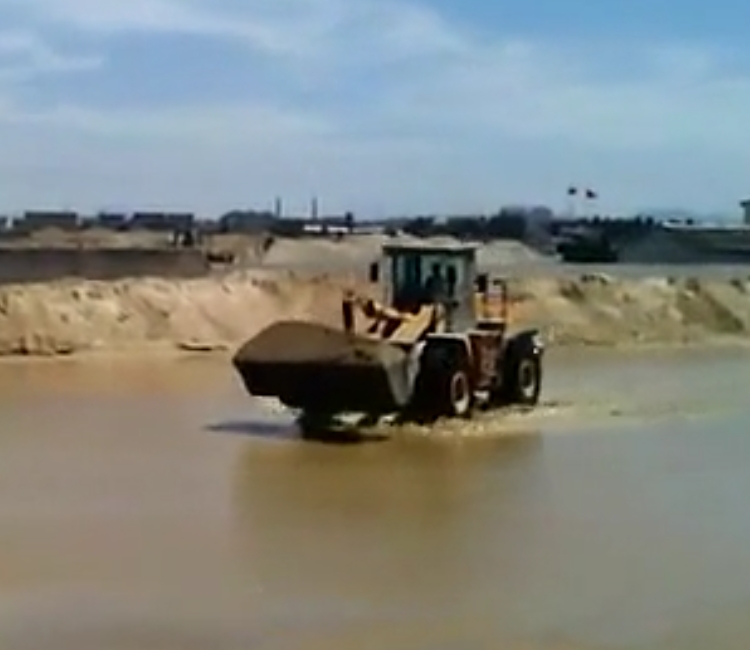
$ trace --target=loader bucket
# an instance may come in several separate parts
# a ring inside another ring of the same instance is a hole
[[[279,398],[286,406],[313,411],[331,413],[355,412],[366,413],[386,413],[401,409],[409,402],[413,382],[410,377],[408,353],[397,346],[356,334],[351,334],[318,324],[298,321],[282,321],[271,325],[239,348],[232,361],[248,392],[253,395]]]

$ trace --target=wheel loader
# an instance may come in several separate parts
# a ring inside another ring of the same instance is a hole
[[[390,414],[423,420],[444,417],[469,418],[476,408],[513,404],[532,406],[538,402],[541,391],[543,346],[538,330],[532,329],[510,332],[507,284],[477,272],[476,246],[468,244],[441,245],[389,243],[383,247],[381,259],[370,266],[370,282],[384,287],[382,303],[348,290],[342,298],[341,328],[303,321],[282,321],[271,325],[238,349],[232,361],[250,395],[278,398],[285,406],[302,411],[301,422],[318,427],[343,414],[359,414],[375,419]]]

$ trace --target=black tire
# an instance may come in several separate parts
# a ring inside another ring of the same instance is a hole
[[[441,379],[441,389],[436,397],[442,413],[448,417],[461,418],[471,418],[473,407],[473,397],[471,383],[469,376],[466,370],[462,368],[456,368],[445,374]]]
[[[510,403],[527,406],[534,406],[538,404],[541,392],[542,378],[542,367],[540,355],[532,352],[520,350],[510,355],[506,369],[504,383],[506,400]]]
[[[459,357],[449,354],[442,354],[438,353],[431,357],[422,369],[422,377],[419,401],[422,412],[433,418],[447,417],[452,418],[467,418],[471,417],[474,405],[474,395],[466,363]]]
[[[330,428],[333,423],[333,417],[330,413],[308,410],[303,410],[302,414],[298,417],[297,423],[301,432],[304,437],[311,436],[320,435]]]
[[[426,351],[417,381],[413,411],[420,418],[436,419],[440,417],[453,417],[468,418],[472,415],[474,404],[473,388],[465,359],[449,350],[437,349]]]

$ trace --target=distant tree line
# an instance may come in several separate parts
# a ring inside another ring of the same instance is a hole
[[[430,216],[421,216],[404,220],[400,224],[400,230],[412,236],[419,237],[450,236],[462,240],[485,240],[502,239],[523,240],[526,236],[529,229],[530,219],[526,214],[507,211],[502,211],[495,216],[467,216],[453,217],[443,220]]]
[[[561,236],[572,230],[583,230],[602,235],[611,241],[621,241],[640,237],[644,235],[658,227],[658,221],[652,217],[640,215],[633,217],[605,217],[596,215],[591,217],[581,218],[555,219],[552,226],[554,236]]]
[[[442,219],[432,216],[423,216],[401,219],[388,228],[392,234],[398,230],[417,237],[449,236],[463,240],[485,241],[502,239],[523,241],[529,238],[532,230],[538,232],[543,229],[552,237],[558,237],[570,230],[585,230],[601,234],[612,240],[620,240],[641,236],[657,227],[657,221],[649,216],[623,217],[611,217],[597,216],[577,218],[564,218],[552,216],[552,212],[505,209],[492,216],[465,216]]]

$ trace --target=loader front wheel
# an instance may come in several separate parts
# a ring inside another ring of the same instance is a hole
[[[525,406],[534,406],[538,403],[541,391],[542,375],[541,360],[537,354],[527,353],[521,353],[511,360],[508,369],[506,388],[509,394],[507,395],[509,403]]]
[[[452,353],[452,351],[439,348],[428,351],[425,355],[417,382],[412,410],[420,418],[424,417],[430,420],[442,417],[470,418],[472,414],[474,403],[473,389],[467,365],[463,355]]]
[[[315,410],[310,410],[304,409],[298,419],[297,424],[303,437],[312,437],[321,435],[332,426],[333,420],[333,415],[329,413]]]
[[[470,418],[473,410],[473,394],[468,373],[465,369],[460,367],[451,369],[445,369],[437,378],[437,384],[434,396],[435,415],[453,418]]]
[[[458,369],[451,374],[448,380],[448,388],[445,402],[448,410],[451,417],[467,417],[470,415],[472,406],[472,392],[468,375],[464,370]]]

